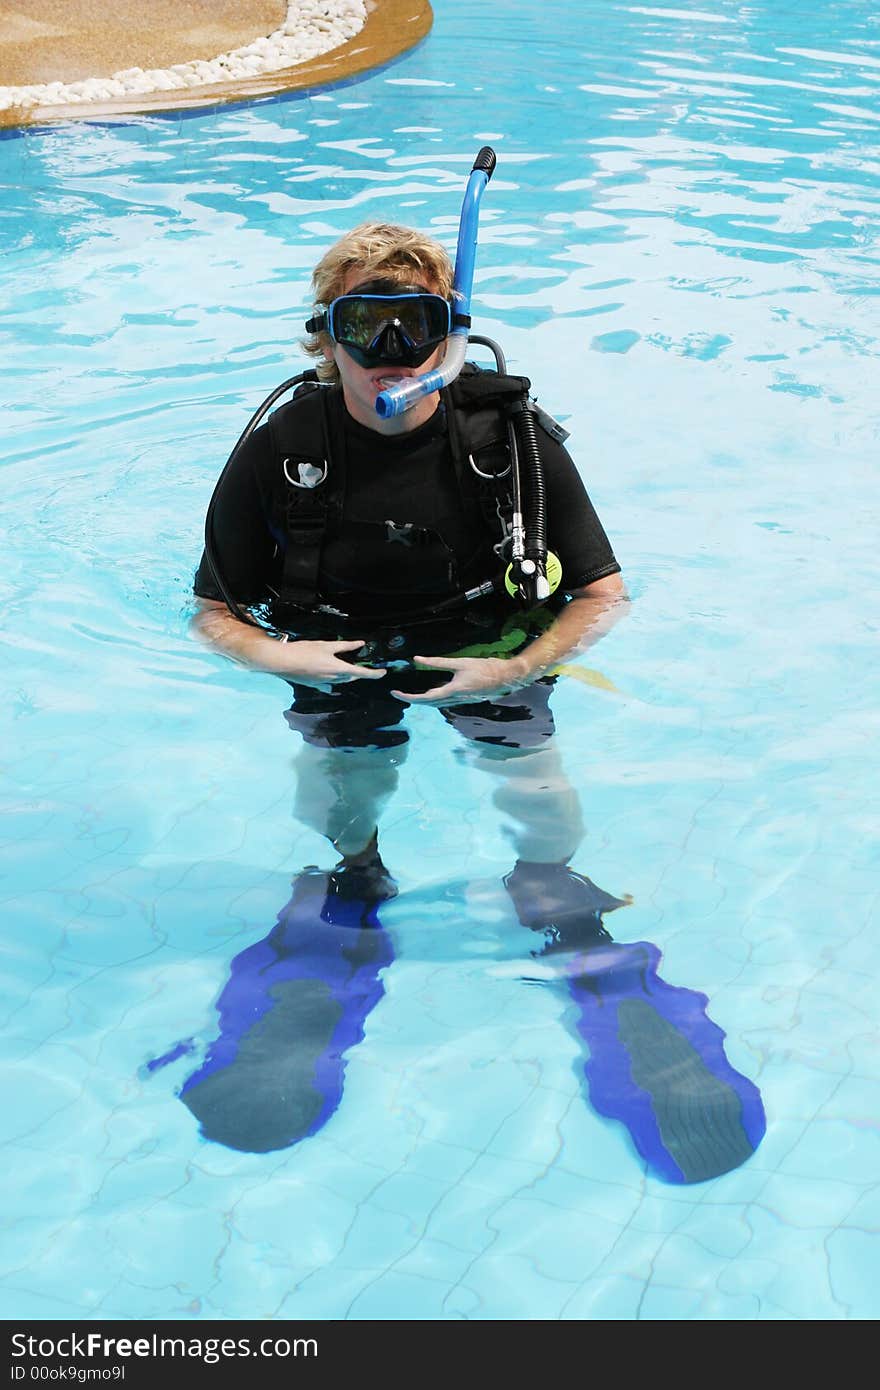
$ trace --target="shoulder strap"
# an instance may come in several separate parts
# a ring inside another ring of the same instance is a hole
[[[496,534],[501,530],[501,541],[494,546],[499,555],[505,554],[514,511],[514,492],[511,474],[513,421],[526,408],[537,426],[560,444],[568,437],[568,432],[529,396],[531,381],[526,377],[504,374],[467,363],[449,389],[452,403],[450,431],[453,453],[459,473],[470,473],[477,486],[479,505],[488,528]],[[463,470],[463,462],[470,466]]]
[[[531,391],[531,381],[527,377],[501,374],[491,369],[482,369],[471,363],[466,363],[451,388],[456,405],[466,411],[477,411],[482,406],[490,406],[503,411],[516,406]],[[569,432],[531,398],[528,405],[538,425],[552,438],[562,444],[569,436]]]
[[[458,403],[464,408],[492,400],[501,401],[517,399],[531,389],[530,378],[499,373],[493,369],[481,368],[471,362],[466,362],[458,376],[451,385],[451,389]]]
[[[312,608],[318,599],[318,583],[321,555],[329,515],[341,510],[344,487],[344,452],[331,446],[332,389],[314,386],[274,412],[269,421],[275,459],[275,474],[279,529],[284,538],[283,564],[279,597],[282,603]]]

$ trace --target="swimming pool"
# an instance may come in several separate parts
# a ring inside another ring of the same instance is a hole
[[[428,41],[401,62],[348,88],[198,115],[59,127],[3,139],[5,328],[4,813],[4,1163],[12,1218],[0,1278],[7,1318],[843,1319],[876,1317],[880,1081],[877,1059],[876,551],[877,25],[862,4],[565,5],[471,0],[438,13]],[[648,1176],[624,1129],[587,1105],[567,996],[537,972],[500,881],[512,860],[488,781],[459,759],[434,713],[414,708],[408,772],[386,818],[384,846],[402,890],[385,919],[396,953],[362,1043],[350,1051],[343,1104],[315,1138],[282,1153],[244,1154],[204,1141],[177,1093],[193,1064],[189,1053],[152,1072],[147,1063],[187,1039],[199,1055],[216,1035],[216,1004],[234,957],[267,934],[302,865],[329,862],[323,841],[292,817],[294,747],[277,682],[236,671],[187,637],[188,595],[213,479],[253,405],[295,365],[311,264],[340,231],[371,214],[413,221],[454,244],[464,176],[483,142],[500,157],[482,215],[473,314],[565,427],[635,598],[631,615],[585,659],[614,687],[563,679],[554,698],[561,748],[588,822],[575,867],[632,905],[612,919],[616,940],[656,942],[668,981],[705,992],[732,1064],[761,1087],[769,1128],[757,1154],[733,1174],[689,1188]]]

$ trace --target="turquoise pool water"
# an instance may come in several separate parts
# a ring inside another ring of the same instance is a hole
[[[862,1319],[877,1316],[880,1120],[877,1008],[877,354],[880,23],[864,3],[548,4],[465,0],[438,10],[428,41],[395,66],[338,90],[205,114],[38,129],[0,141],[4,297],[3,838],[3,1159],[9,1223],[0,1273],[5,1318]],[[562,680],[554,698],[561,749],[589,825],[575,867],[632,904],[612,919],[616,940],[656,942],[667,981],[706,993],[733,1065],[761,1088],[769,1129],[759,1151],[733,1174],[688,1188],[650,1177],[623,1128],[588,1106],[567,995],[539,974],[501,883],[512,856],[488,781],[454,754],[455,738],[431,710],[413,710],[411,759],[384,826],[384,852],[402,890],[384,917],[396,952],[363,1042],[350,1052],[343,1104],[321,1132],[293,1150],[250,1156],[205,1141],[178,1096],[192,1057],[149,1073],[145,1064],[184,1038],[205,1051],[232,958],[267,934],[302,865],[332,863],[322,840],[292,817],[294,741],[283,720],[284,687],[216,660],[188,638],[189,588],[212,482],[251,408],[295,366],[311,265],[339,232],[372,214],[414,222],[454,245],[464,177],[481,143],[500,158],[483,206],[473,314],[572,432],[572,447],[629,580],[633,613],[581,662],[606,681]]]

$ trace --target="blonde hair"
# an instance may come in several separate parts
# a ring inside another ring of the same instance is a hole
[[[312,290],[315,303],[325,307],[341,295],[352,271],[357,270],[362,281],[385,279],[402,285],[419,284],[445,298],[452,297],[453,267],[446,249],[437,241],[413,229],[395,224],[364,222],[345,234],[321,258],[312,275]],[[318,376],[324,381],[333,382],[339,378],[335,363],[323,356],[331,341],[326,333],[309,334],[302,342],[303,349],[311,355],[324,358],[317,365]]]

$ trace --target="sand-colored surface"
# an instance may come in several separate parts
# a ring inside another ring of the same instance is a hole
[[[197,59],[210,59],[272,32],[286,18],[287,0],[147,0],[117,0],[112,7],[99,0],[0,0],[0,86],[17,86],[55,81],[68,82],[108,76],[125,68],[163,68]],[[149,93],[131,99],[0,110],[0,126],[5,126],[198,106],[338,82],[384,64],[420,41],[431,30],[432,14],[428,0],[367,0],[368,19],[356,37],[320,57],[285,69],[241,80],[183,90]]]
[[[11,86],[101,77],[129,67],[160,68],[197,58],[208,59],[271,32],[284,20],[287,10],[286,0],[148,0],[144,3],[108,3],[102,0],[0,0],[0,85]]]

